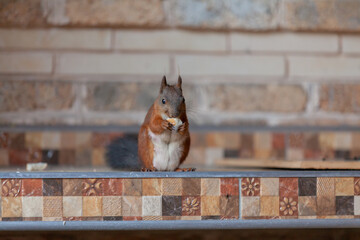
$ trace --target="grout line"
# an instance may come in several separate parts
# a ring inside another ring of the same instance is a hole
[[[239,178],[239,220],[242,219],[241,202],[242,198],[241,191],[241,178]]]

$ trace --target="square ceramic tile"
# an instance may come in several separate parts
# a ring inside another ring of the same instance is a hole
[[[205,148],[205,159],[206,163],[204,163],[208,166],[211,166],[215,164],[216,164],[216,162],[224,158],[224,152],[223,148],[210,147],[206,147],[208,148]]]
[[[199,196],[201,192],[201,179],[199,178],[183,178],[182,181],[182,195],[193,196]]]
[[[201,195],[204,196],[219,196],[220,194],[220,179],[218,178],[202,178],[201,181]]]
[[[255,150],[259,149],[264,150],[270,150],[272,146],[272,134],[268,132],[258,132],[254,134],[254,148]]]
[[[158,221],[162,220],[162,216],[144,216],[143,215],[142,220],[147,221]]]
[[[83,209],[82,205],[83,205],[82,201],[82,197],[78,196],[64,196],[63,199],[63,216],[66,217],[75,217],[82,216],[82,209]]]
[[[9,157],[10,165],[15,166],[22,166],[26,165],[27,161],[27,160],[29,157],[29,151],[27,150],[21,150],[13,149],[9,149],[8,154],[9,152]]]
[[[237,196],[221,196],[220,199],[220,215],[223,217],[231,219],[233,218],[238,219],[239,217],[239,197]]]
[[[354,214],[356,215],[360,215],[360,196],[354,196]]]
[[[335,178],[331,178],[319,177],[317,179],[317,196],[334,196],[335,194]]]
[[[279,178],[279,194],[280,196],[293,197],[298,196],[298,178]]]
[[[201,215],[203,216],[207,216],[220,215],[220,197],[216,196],[201,196]]]
[[[92,157],[92,150],[88,148],[76,148],[75,151],[75,164],[78,166],[87,166],[91,165]]]
[[[350,196],[354,195],[354,178],[350,177],[348,178],[335,178],[335,195],[338,196]]]
[[[75,149],[75,132],[62,132],[61,134],[60,141],[61,149]]]
[[[260,216],[279,216],[279,197],[277,196],[261,196],[260,199]]]
[[[360,195],[360,177],[355,177],[354,180],[354,194],[356,195]]]
[[[336,196],[336,215],[354,215],[354,196]]]
[[[33,148],[41,148],[42,146],[42,132],[26,132],[25,137],[25,143],[26,147]]]
[[[240,135],[239,133],[219,132],[211,132],[206,134],[206,140],[207,146],[212,147],[230,148],[233,149],[239,148],[240,144]]]
[[[180,196],[182,195],[182,179],[180,178],[166,178],[162,179],[162,188],[163,186],[162,193],[163,195]]]
[[[22,217],[22,197],[2,197],[1,200],[2,200],[1,205],[2,213],[2,217]]]
[[[106,153],[106,149],[104,148],[96,148],[92,149],[92,162],[91,160],[92,166],[106,166],[106,161],[105,157]]]
[[[44,197],[43,200],[43,216],[46,217],[62,217],[62,212],[63,208],[62,205],[63,201],[62,197],[58,197]]]
[[[260,178],[253,178],[250,177],[246,178],[242,178],[241,181],[241,195],[244,196],[259,196],[260,194],[260,187],[261,189],[260,182]]]
[[[316,196],[299,196],[298,200],[299,200],[298,206],[299,210],[299,215],[302,216],[316,216],[317,214],[317,209]]]
[[[123,217],[121,216],[115,216],[105,217],[104,215],[103,220],[104,221],[122,221],[123,219]]]
[[[59,165],[75,165],[75,150],[73,149],[61,149],[59,152]]]
[[[142,215],[145,216],[161,216],[162,214],[162,197],[160,196],[143,196],[142,199]]]
[[[240,153],[238,149],[224,149],[223,154],[225,159],[226,158],[238,158],[240,157]]]
[[[288,148],[287,151],[287,160],[292,161],[302,161],[304,158],[304,150],[301,148]]]
[[[181,216],[182,214],[182,197],[180,196],[162,196],[162,215],[165,216]]]
[[[63,217],[42,217],[42,221],[63,221]]]
[[[103,199],[103,208],[102,206],[103,212],[103,216],[121,216],[122,214],[122,205],[121,207],[122,201],[122,197],[120,196],[104,196]]]
[[[62,179],[43,179],[43,195],[46,196],[62,196],[63,189],[62,188]]]
[[[0,149],[0,166],[8,166],[10,164],[9,161],[9,154],[8,150],[4,149]]]
[[[43,211],[42,213],[43,207],[43,197],[22,197],[22,216],[25,217],[42,217]]]
[[[25,149],[25,134],[23,133],[19,133],[11,132],[8,134],[10,142],[9,140],[8,144],[9,142],[9,148],[18,150]]]
[[[335,195],[318,195],[317,198],[317,215],[320,216],[328,216],[335,215],[336,211],[335,199]]]
[[[282,133],[273,133],[272,136],[272,148],[279,150],[280,149],[285,149],[285,135]]]
[[[125,216],[134,216],[132,217],[138,216],[142,216],[142,197],[138,196],[123,196],[122,199],[122,215]]]
[[[77,148],[90,148],[91,146],[91,133],[89,132],[76,132],[75,137],[75,143]]]
[[[104,192],[104,186],[103,179],[93,178],[95,179],[83,179],[82,186],[82,195],[85,196],[103,196]]]
[[[348,150],[350,149],[352,144],[351,143],[351,138],[352,140],[351,133],[349,132],[339,132],[335,133],[335,149],[340,150]]]
[[[140,216],[123,216],[123,220],[126,221],[141,221],[142,219],[142,217]]]
[[[244,217],[255,216],[259,216],[260,214],[260,197],[243,197],[242,195],[241,200],[241,216]]]
[[[45,149],[60,149],[60,133],[58,132],[48,131],[44,131],[42,135],[42,148]]]
[[[251,158],[253,157],[254,149],[254,142],[253,135],[251,134],[241,134],[241,138],[240,155],[242,158]]]
[[[107,179],[103,179],[103,186],[104,196],[120,196],[122,195],[122,191],[123,183],[122,179],[116,178],[111,178]]]
[[[43,149],[42,152],[42,161],[48,163],[50,165],[58,165],[59,163],[59,150],[47,149]]]
[[[201,216],[183,216],[182,215],[181,220],[201,220]]]
[[[43,179],[22,179],[22,196],[42,196]]]
[[[316,177],[301,177],[298,179],[299,195],[300,196],[316,196],[316,192],[317,181]]]
[[[221,195],[239,195],[239,178],[221,178],[220,181],[220,187]]]
[[[201,197],[199,196],[182,196],[182,215],[185,216],[197,216],[201,215]]]
[[[103,206],[102,200],[103,200],[101,196],[83,196],[83,201],[82,205],[83,209],[83,216],[87,217],[98,216],[102,216],[102,204]]]
[[[142,179],[142,190],[143,196],[158,196],[162,195],[162,179],[158,178],[151,178],[147,179]]]
[[[280,209],[279,207],[280,212],[280,216],[284,216],[289,217],[298,216],[298,197],[296,196],[292,197],[280,197]]]
[[[83,179],[63,179],[63,195],[66,196],[82,196],[82,185]]]
[[[4,197],[17,197],[22,195],[22,179],[1,179],[2,190],[2,194],[0,194]]]
[[[260,180],[261,184],[260,189],[260,195],[263,196],[279,196],[279,178],[261,178]]]
[[[304,146],[304,134],[302,133],[291,133],[288,135],[289,143],[289,147],[292,148],[302,149]]]
[[[141,196],[142,194],[142,179],[123,179],[123,195],[126,196]]]
[[[352,146],[351,148],[355,150],[360,150],[360,133],[358,132],[353,132],[352,134],[352,138],[351,143],[352,141]]]
[[[326,150],[335,149],[335,134],[331,132],[322,132],[320,133],[319,134],[319,143],[320,149],[324,151]]]

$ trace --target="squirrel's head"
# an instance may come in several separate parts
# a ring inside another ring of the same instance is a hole
[[[181,114],[182,113],[186,111],[185,104],[185,99],[182,94],[182,80],[181,76],[178,77],[178,81],[176,85],[168,85],[165,76],[163,76],[160,89],[159,96],[156,101],[158,106],[162,113],[163,113],[168,117],[172,118],[176,118],[180,116]]]

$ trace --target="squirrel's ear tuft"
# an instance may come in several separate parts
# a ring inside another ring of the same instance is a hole
[[[176,86],[181,89],[182,87],[182,79],[180,75],[179,74],[177,85]]]
[[[160,90],[160,93],[162,93],[164,88],[167,86],[167,82],[165,74],[162,79]]]

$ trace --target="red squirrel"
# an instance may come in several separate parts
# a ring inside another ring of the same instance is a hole
[[[148,111],[138,134],[137,141],[134,137],[128,137],[116,139],[108,146],[106,154],[106,159],[109,165],[114,168],[134,170],[151,171],[193,171],[196,169],[180,169],[179,167],[185,160],[189,152],[190,144],[189,124],[186,113],[185,99],[182,93],[182,80],[179,75],[177,84],[168,86],[165,75],[161,83],[159,94]]]
[[[158,96],[148,111],[144,121],[140,129],[138,136],[138,154],[144,171],[192,171],[195,169],[179,169],[180,164],[184,162],[188,154],[190,147],[190,142],[189,125],[186,113],[186,108],[185,99],[182,93],[182,79],[179,75],[177,85],[168,85],[165,76],[162,79],[160,90]],[[177,119],[180,124],[178,127],[169,121],[169,119]]]

